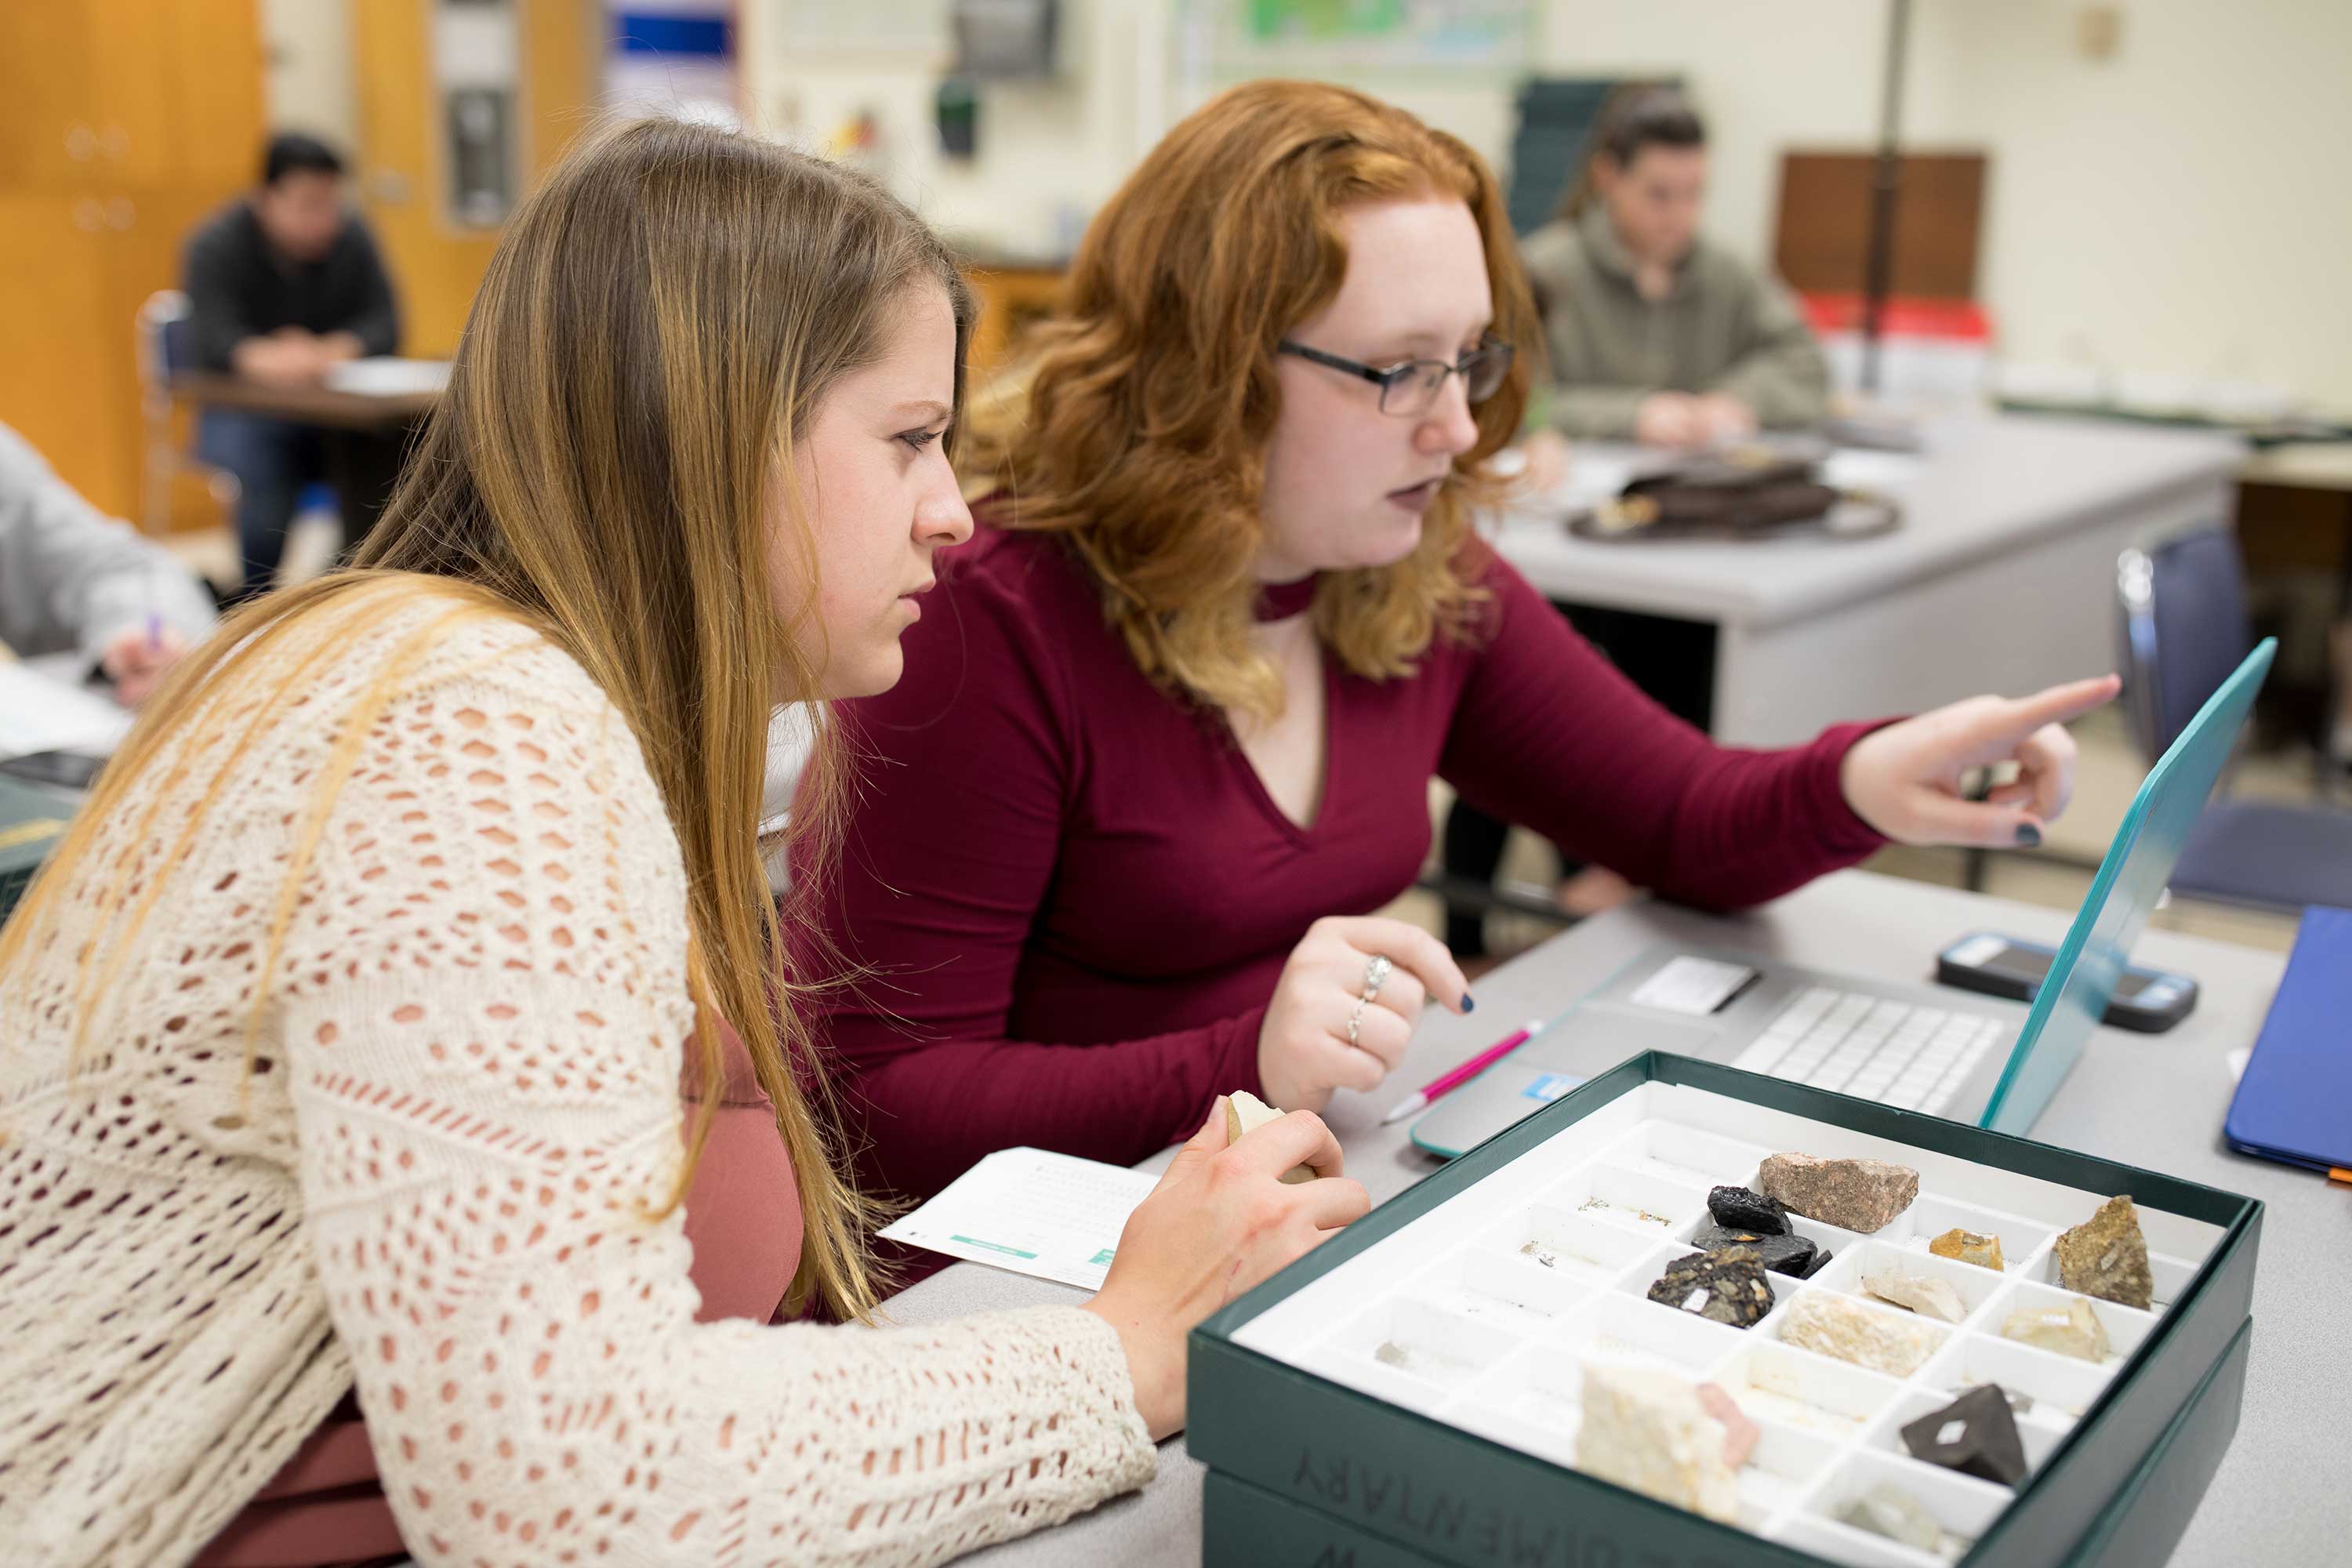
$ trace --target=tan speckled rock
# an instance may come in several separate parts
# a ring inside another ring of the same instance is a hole
[[[1882,1229],[1910,1205],[1918,1194],[1918,1173],[1913,1169],[1870,1159],[1825,1159],[1795,1152],[1771,1154],[1761,1165],[1756,1189],[1800,1215],[1865,1235]]]
[[[2062,1285],[2066,1289],[2145,1310],[2152,1303],[2152,1279],[2145,1239],[2131,1198],[2126,1194],[2111,1198],[2085,1223],[2062,1233],[2054,1245]]]

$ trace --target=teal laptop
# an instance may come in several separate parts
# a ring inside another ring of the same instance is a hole
[[[1412,1128],[1416,1144],[1448,1157],[1471,1148],[1574,1085],[1643,1049],[1666,1049],[2019,1135],[2031,1128],[2089,1042],[2192,827],[2229,760],[2275,654],[2275,639],[2265,639],[2215,692],[2146,776],[2031,1007],[1938,986],[1873,981],[1744,954],[1667,942],[1652,947],[1495,1068],[1442,1100]]]

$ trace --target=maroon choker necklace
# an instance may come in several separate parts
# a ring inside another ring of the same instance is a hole
[[[1318,574],[1290,583],[1261,584],[1255,605],[1255,618],[1260,624],[1287,619],[1307,610],[1312,605],[1319,579]]]

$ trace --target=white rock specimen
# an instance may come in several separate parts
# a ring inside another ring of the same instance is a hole
[[[1887,1302],[1946,1322],[1959,1323],[1967,1315],[1967,1308],[1953,1286],[1941,1279],[1891,1268],[1863,1275],[1861,1282],[1865,1292]]]
[[[1940,1335],[1930,1328],[1826,1292],[1817,1291],[1801,1297],[1784,1314],[1780,1335],[1787,1342],[1896,1377],[1907,1377],[1929,1358],[1940,1343]]]
[[[1937,1520],[1914,1497],[1891,1482],[1880,1482],[1860,1496],[1848,1501],[1837,1515],[1841,1521],[1931,1553],[1939,1551],[1942,1531]]]
[[[1261,1100],[1247,1091],[1234,1090],[1226,1097],[1225,1110],[1226,1129],[1229,1145],[1257,1128],[1281,1119],[1286,1112]],[[1282,1183],[1294,1184],[1316,1180],[1314,1171],[1305,1163],[1292,1168],[1279,1178]]]
[[[2001,1334],[2015,1341],[2095,1363],[2104,1362],[2111,1352],[2111,1345],[2102,1323],[2085,1300],[2074,1296],[2063,1307],[2029,1307],[2011,1312],[2002,1326]]]
[[[1738,1519],[1737,1485],[1726,1458],[1727,1436],[1724,1424],[1709,1414],[1694,1384],[1670,1373],[1588,1361],[1583,1363],[1582,1417],[1577,1442],[1577,1467],[1589,1474],[1718,1521],[1732,1522]]]

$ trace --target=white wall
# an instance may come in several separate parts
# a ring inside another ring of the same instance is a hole
[[[2352,412],[2352,291],[2343,279],[2352,255],[2352,0],[2117,0],[2122,42],[2114,58],[2094,62],[2074,49],[2074,0],[1914,0],[1904,117],[1910,145],[1984,147],[1993,157],[1979,279],[2008,357],[2157,375],[2276,383],[2325,406]],[[1008,250],[1054,252],[1159,133],[1215,85],[1187,68],[1180,0],[1066,0],[1067,69],[1055,84],[984,89],[981,158],[960,167],[937,157],[930,96],[945,50],[939,0],[867,0],[933,18],[902,50],[837,60],[796,58],[779,20],[804,0],[745,0],[745,76],[753,111],[767,124],[820,136],[861,101],[884,107],[898,184],[935,222]],[[1540,0],[1535,67],[1555,75],[1680,75],[1710,119],[1716,155],[1707,232],[1752,259],[1769,256],[1780,153],[1793,145],[1867,147],[1876,133],[1888,0]],[[1364,81],[1507,163],[1513,114],[1509,89],[1418,73]]]
[[[267,62],[263,87],[267,121],[271,130],[301,130],[322,137],[348,157],[356,152],[357,128],[350,16],[344,0],[261,0],[259,10]]]

